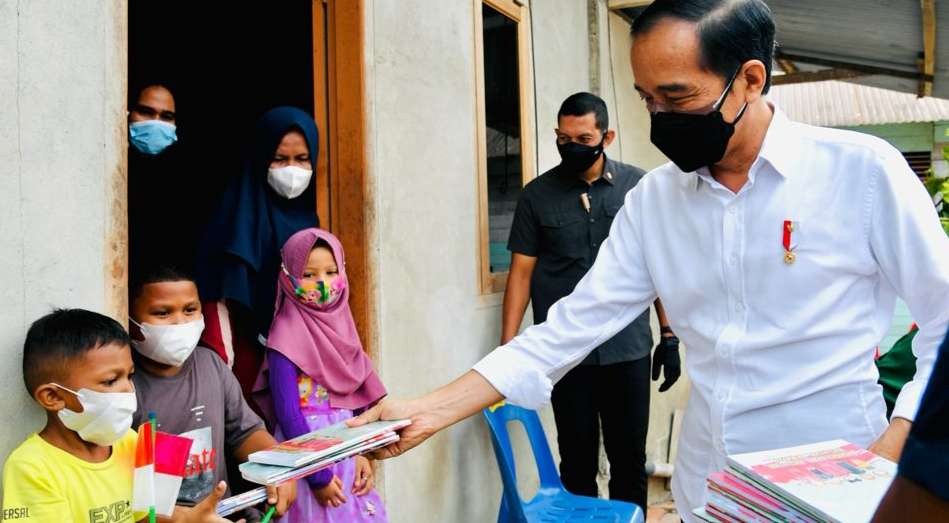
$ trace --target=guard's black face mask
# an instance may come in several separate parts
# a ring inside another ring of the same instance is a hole
[[[593,165],[603,152],[604,148],[605,134],[604,130],[604,137],[598,145],[594,146],[589,146],[573,142],[569,142],[565,144],[557,144],[558,151],[562,159],[561,165],[570,172],[579,173],[585,172]]]
[[[735,130],[735,126],[744,114],[748,104],[744,104],[733,122],[726,122],[721,112],[721,108],[738,73],[736,72],[708,113],[698,114],[667,112],[656,112],[651,114],[651,142],[684,172],[692,172],[704,166],[711,166],[723,158],[729,141]]]

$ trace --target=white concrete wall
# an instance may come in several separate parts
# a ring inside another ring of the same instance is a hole
[[[374,1],[370,8],[369,82],[371,152],[370,163],[377,195],[377,283],[380,288],[378,346],[380,375],[393,395],[406,397],[424,393],[466,370],[479,355],[487,351],[493,339],[495,302],[478,298],[476,225],[474,113],[475,115],[472,2],[400,2]],[[473,419],[443,433],[419,449],[385,464],[384,489],[390,518],[395,522],[456,520],[481,522],[491,516],[486,504],[471,501],[491,494],[472,490],[471,485],[491,485],[490,444],[480,420]]]
[[[477,170],[475,105],[474,16],[480,16],[471,2],[393,2],[374,0],[368,9],[367,54],[371,177],[375,194],[375,260],[378,288],[378,361],[382,378],[395,396],[409,397],[425,393],[460,374],[496,345],[500,326],[500,295],[480,296],[478,283]],[[382,486],[393,522],[489,521],[495,519],[501,487],[486,428],[478,418],[463,422],[401,458],[385,463]],[[567,95],[590,88],[586,0],[534,0],[532,6],[538,173],[559,163],[553,135],[558,107]],[[612,125],[622,137],[608,150],[611,156],[649,169],[666,161],[648,140],[649,116],[634,90],[629,61],[629,25],[606,10],[603,4],[600,15],[601,94],[610,106]],[[683,407],[688,388],[685,377],[673,391],[660,396],[654,390],[648,452],[652,461],[665,461],[672,410]],[[557,448],[550,409],[543,413],[552,447]],[[651,484],[652,499],[667,497],[662,481]],[[521,463],[531,463],[523,445],[518,445]],[[531,488],[533,470],[518,470]]]
[[[370,3],[368,40],[371,161],[376,204],[376,266],[380,301],[378,362],[383,380],[394,395],[405,397],[425,393],[469,369],[478,359],[496,346],[500,333],[501,295],[481,296],[479,291],[474,16],[480,16],[470,0],[447,2],[393,2],[377,0]],[[383,488],[392,522],[492,521],[497,516],[501,485],[486,426],[478,417],[451,428],[405,456],[385,464]],[[534,3],[534,54],[537,86],[540,169],[556,164],[553,130],[560,101],[571,93],[588,88],[585,0],[545,0]],[[549,411],[544,413],[550,441],[555,437]],[[520,444],[521,463],[531,463]],[[533,470],[518,471],[530,482]],[[560,74],[569,68],[577,74]]]
[[[603,70],[601,77],[601,95],[610,107],[612,121],[618,130],[618,137],[611,148],[614,155],[623,161],[640,167],[648,171],[666,162],[665,156],[651,144],[649,135],[650,125],[649,113],[634,87],[634,79],[630,63],[630,52],[632,42],[629,23],[617,14],[607,13],[605,8],[601,6],[601,66]],[[619,154],[614,152],[618,148]]]
[[[534,33],[534,45],[533,49],[536,91],[538,175],[560,164],[560,158],[556,146],[554,130],[557,126],[557,113],[564,99],[577,92],[590,90],[589,39],[587,32],[587,0],[536,0],[531,3]]]
[[[24,390],[21,372],[22,343],[28,324],[54,307],[83,307],[111,314],[120,309],[114,282],[125,277],[121,242],[112,242],[125,227],[115,219],[115,208],[125,206],[114,198],[118,186],[124,192],[124,141],[126,16],[124,2],[95,0],[70,2],[68,9],[58,1],[0,0],[0,166],[0,302],[0,408],[5,422],[0,425],[0,455],[2,459],[30,433],[41,429],[46,419]]]

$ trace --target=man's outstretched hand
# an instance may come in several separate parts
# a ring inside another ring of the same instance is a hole
[[[472,369],[451,383],[415,400],[387,399],[361,415],[347,422],[350,427],[361,426],[374,421],[411,419],[412,424],[399,432],[400,440],[369,455],[375,459],[386,459],[398,456],[417,446],[437,432],[503,399],[501,394],[483,377]]]
[[[398,456],[415,447],[430,437],[442,427],[435,423],[436,416],[429,412],[421,412],[413,401],[393,399],[387,399],[355,418],[347,422],[350,427],[362,426],[373,421],[410,419],[413,423],[399,432],[400,440],[388,446],[373,452],[368,456],[374,459],[386,459]]]

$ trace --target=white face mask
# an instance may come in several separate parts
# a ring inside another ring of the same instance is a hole
[[[309,184],[312,176],[312,170],[302,168],[295,166],[287,166],[280,168],[269,168],[267,178],[268,182],[275,192],[287,199],[292,199],[302,194]]]
[[[58,412],[58,416],[66,427],[76,432],[85,441],[102,446],[111,446],[128,432],[132,425],[133,415],[137,408],[136,396],[134,392],[122,393],[106,393],[83,388],[77,392],[54,383],[56,387],[76,395],[83,408],[83,412],[75,412],[68,409],[63,409]]]
[[[175,366],[181,366],[195,350],[205,326],[203,316],[197,320],[187,323],[162,325],[140,324],[130,319],[131,322],[138,326],[144,339],[143,341],[132,339],[132,345],[142,355],[159,363]]]

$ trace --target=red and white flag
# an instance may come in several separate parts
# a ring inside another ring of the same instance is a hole
[[[151,422],[146,422],[139,428],[137,444],[134,476],[132,509],[136,512],[147,512],[153,508],[157,514],[168,516],[172,515],[184,475],[192,443],[192,439],[156,431]]]

